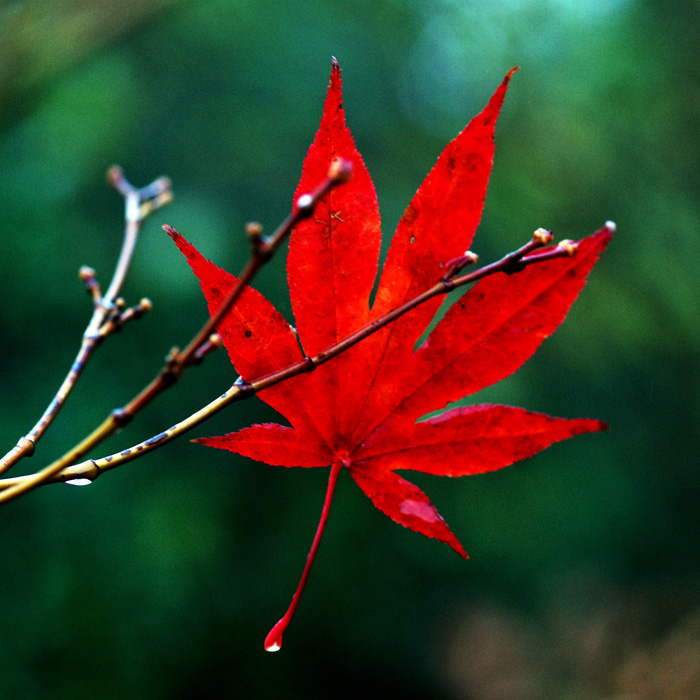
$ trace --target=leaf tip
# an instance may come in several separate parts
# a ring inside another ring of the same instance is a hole
[[[469,556],[465,550],[460,546],[460,548],[455,550],[458,554],[466,560],[469,560]]]
[[[573,429],[570,435],[574,435],[595,432],[603,432],[608,431],[609,427],[607,422],[597,419],[586,419],[573,419]]]
[[[617,227],[615,222],[610,220],[607,220],[604,225],[604,229],[606,229],[608,233],[612,234],[616,233],[616,231]]]

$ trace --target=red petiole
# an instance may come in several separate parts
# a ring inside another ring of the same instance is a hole
[[[291,602],[285,614],[274,626],[268,634],[263,645],[266,651],[277,651],[281,648],[283,635],[293,616],[307,581],[315,556],[317,552],[329,513],[337,479],[343,463],[338,461],[332,464],[323,508],[315,536],[300,580]]]

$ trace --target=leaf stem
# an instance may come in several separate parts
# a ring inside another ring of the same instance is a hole
[[[339,460],[332,464],[325,498],[320,520],[298,585],[291,602],[285,614],[273,627],[266,637],[264,644],[265,651],[276,652],[281,648],[283,635],[293,616],[307,582],[322,536],[327,521],[334,492],[340,470],[343,465]]]

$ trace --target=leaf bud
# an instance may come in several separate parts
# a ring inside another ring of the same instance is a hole
[[[79,277],[83,282],[87,282],[94,281],[96,275],[96,271],[92,268],[88,266],[82,266],[79,271]]]
[[[332,161],[327,174],[328,179],[335,184],[339,184],[347,182],[351,178],[353,166],[350,161],[337,157]]]
[[[245,224],[245,229],[246,235],[250,238],[260,238],[262,234],[263,230],[262,225],[258,222],[252,221]]]
[[[565,239],[560,242],[556,247],[561,250],[566,252],[570,256],[574,256],[578,251],[578,243],[574,241],[569,239]]]
[[[161,176],[155,180],[152,184],[153,188],[160,193],[163,193],[168,190],[172,189],[172,183],[171,179],[166,176]]]
[[[140,301],[138,306],[141,312],[144,313],[151,311],[153,306],[151,300],[147,298],[142,298]]]
[[[538,228],[533,235],[533,240],[541,244],[542,245],[546,245],[552,242],[553,238],[552,232],[543,228]]]
[[[114,165],[107,170],[106,177],[107,183],[111,186],[118,189],[120,183],[124,177],[122,168],[118,165]]]

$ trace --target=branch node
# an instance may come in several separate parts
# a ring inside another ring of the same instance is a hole
[[[35,450],[35,444],[34,440],[28,437],[24,436],[18,440],[17,445],[17,449],[22,451],[25,455],[25,456],[29,457],[33,455]]]
[[[526,265],[522,260],[522,255],[514,255],[511,257],[507,256],[504,262],[502,271],[509,275],[518,273],[525,269]]]
[[[77,486],[84,486],[89,485],[103,473],[95,460],[89,460],[73,469],[69,468],[59,474],[59,479],[67,484]],[[86,471],[85,466],[90,465],[90,471]],[[72,476],[74,472],[77,476]]]
[[[250,383],[246,381],[240,381],[236,380],[235,384],[238,388],[241,396],[251,396],[256,394],[256,390],[254,386]]]
[[[112,416],[113,420],[118,428],[121,429],[132,421],[133,415],[129,412],[123,408],[119,408],[112,411]]]
[[[177,366],[180,361],[181,353],[179,347],[173,346],[168,353],[165,359],[165,366],[168,371],[172,371],[173,368]]]

